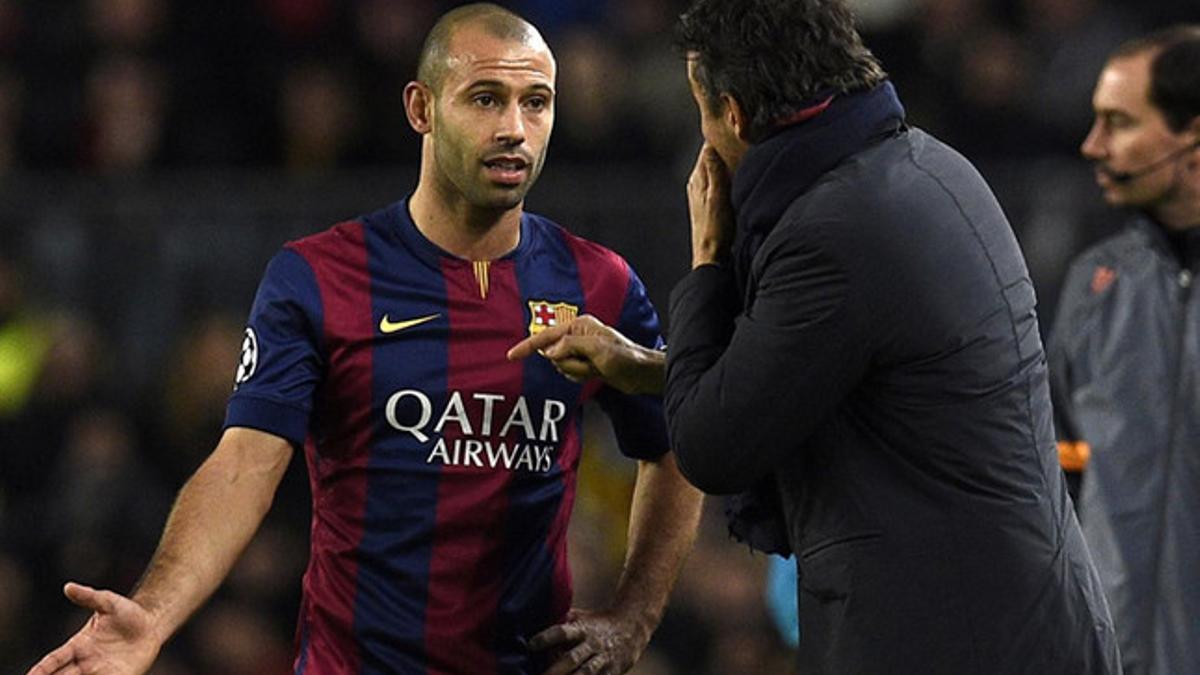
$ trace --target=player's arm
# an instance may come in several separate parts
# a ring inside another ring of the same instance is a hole
[[[674,454],[668,453],[657,461],[640,461],[632,502],[625,565],[617,588],[614,605],[618,612],[627,614],[637,626],[646,643],[661,620],[674,581],[694,541],[700,518],[703,496],[701,492],[689,484],[677,467]]]
[[[702,494],[688,484],[678,470],[673,455],[669,453],[658,460],[640,462],[632,501],[626,558],[612,606],[604,611],[571,610],[565,622],[540,633],[530,641],[533,649],[564,648],[563,654],[552,664],[546,675],[565,675],[569,673],[624,673],[638,660],[662,618],[669,594],[680,568],[693,543],[701,512]]]
[[[278,436],[251,429],[233,427],[225,432],[216,449],[181,490],[167,523],[161,542],[133,598],[155,616],[155,624],[165,636],[172,634],[220,584],[257,530],[268,510],[293,452],[291,444]]]
[[[218,587],[259,526],[268,509],[293,452],[291,444],[278,436],[250,429],[234,427],[227,430],[214,451],[183,487],[171,512],[158,547],[132,598],[71,583],[64,590],[72,601],[95,612],[86,625],[69,640],[34,666],[29,675],[49,675],[53,673],[142,673],[149,669],[163,644]]]

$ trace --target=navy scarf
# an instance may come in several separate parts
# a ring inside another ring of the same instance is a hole
[[[891,83],[886,81],[872,89],[838,97],[816,117],[785,127],[747,151],[733,178],[731,198],[736,213],[737,231],[733,247],[733,265],[740,289],[744,295],[754,256],[789,206],[828,172],[848,157],[896,133],[903,128],[904,110]],[[791,551],[777,489],[772,475],[751,491],[731,496],[726,505],[730,535],[760,551],[788,555]]]
[[[736,214],[737,230],[733,250],[736,276],[744,289],[752,261],[762,243],[792,202],[844,159],[893,134],[903,126],[904,110],[891,83],[886,81],[872,89],[836,97],[828,107],[814,118],[781,129],[765,140],[752,146],[746,153],[733,178],[731,198]]]

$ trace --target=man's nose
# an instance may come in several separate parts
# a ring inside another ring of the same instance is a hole
[[[1105,154],[1102,139],[1102,132],[1098,124],[1094,124],[1083,141],[1080,147],[1080,152],[1083,157],[1089,160],[1095,161],[1103,158]]]
[[[502,144],[512,146],[519,145],[525,141],[524,122],[519,103],[515,101],[503,107],[500,116],[500,121],[495,136],[496,140]]]

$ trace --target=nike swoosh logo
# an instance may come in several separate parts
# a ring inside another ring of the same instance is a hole
[[[394,333],[400,331],[428,322],[440,317],[440,313],[397,322],[391,322],[386,314],[381,318],[379,326],[380,331],[386,334]]]

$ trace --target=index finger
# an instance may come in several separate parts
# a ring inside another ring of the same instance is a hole
[[[706,140],[702,145],[697,155],[696,161],[691,172],[689,182],[693,181],[690,179],[701,180],[704,176],[704,167],[709,153],[713,151],[712,147]]]
[[[700,157],[700,161],[710,173],[723,174],[725,169],[724,161],[714,147],[706,143],[702,149]]]
[[[68,643],[61,646],[48,654],[36,664],[28,671],[27,675],[52,675],[69,665],[74,661],[74,654],[72,645]]]
[[[570,323],[563,323],[543,330],[519,342],[507,352],[506,357],[511,361],[523,359],[547,347],[566,335],[570,328]]]

